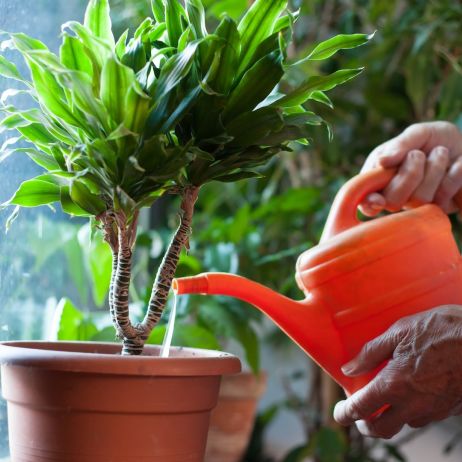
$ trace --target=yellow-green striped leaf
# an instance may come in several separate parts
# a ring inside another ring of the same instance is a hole
[[[24,80],[14,63],[8,61],[4,56],[0,55],[0,75],[4,77],[14,79],[23,82]]]
[[[136,79],[134,71],[121,63],[113,55],[105,63],[102,71],[101,78],[100,97],[112,120],[118,125],[124,121],[126,97],[131,86],[135,83]]]
[[[246,70],[252,59],[254,53],[261,42],[273,33],[273,28],[279,16],[287,7],[287,0],[256,0],[243,18],[239,24],[238,29],[241,36],[241,48],[240,65],[237,73],[240,74]]]
[[[177,47],[180,38],[183,32],[182,17],[185,17],[185,13],[184,9],[181,4],[178,0],[166,0],[165,11],[165,20],[167,28],[168,37],[170,46]]]
[[[314,76],[310,77],[301,85],[293,91],[271,104],[272,107],[288,107],[297,106],[306,102],[315,91],[327,91],[332,89],[339,85],[344,83],[360,74],[363,70],[363,68],[357,69],[348,69],[340,70],[325,76]]]
[[[63,65],[69,69],[85,72],[92,77],[93,71],[92,62],[85,52],[85,48],[83,44],[79,39],[70,36],[66,34],[63,38],[63,42],[60,48],[60,60]]]
[[[130,131],[141,135],[145,126],[147,117],[149,112],[149,108],[151,101],[150,97],[144,93],[138,82],[134,82],[130,87],[127,92],[125,100],[125,112],[123,124]]]
[[[284,73],[282,65],[282,56],[278,53],[271,53],[258,61],[252,68],[248,70],[231,95],[228,103],[223,113],[223,119],[224,123],[228,123],[236,117],[244,112],[250,111],[266,98],[280,81]]]
[[[27,59],[28,64],[31,71],[32,78],[37,95],[42,108],[50,114],[55,116],[72,125],[77,126],[81,126],[80,122],[72,112],[69,107],[63,90],[56,80],[52,72],[46,69],[29,59]]]
[[[96,195],[91,193],[88,187],[83,183],[76,180],[72,182],[70,189],[70,196],[73,202],[81,208],[90,214],[96,216],[103,212],[106,208],[106,205],[102,199]]]
[[[112,27],[110,15],[109,0],[90,0],[85,13],[84,25],[91,30],[94,35],[108,42],[112,48],[115,44],[114,37],[112,33]]]
[[[204,8],[202,4],[201,0],[185,0],[186,11],[188,16],[189,22],[194,33],[196,39],[202,38],[207,35],[207,31],[205,21],[205,15]]]
[[[218,93],[228,94],[232,86],[234,79],[240,52],[240,38],[235,21],[229,17],[224,17],[214,33],[219,37],[224,40],[224,45],[221,51],[220,65],[214,80],[211,84]]]
[[[49,204],[60,200],[60,189],[58,185],[41,179],[39,177],[23,182],[13,196],[7,203],[11,205],[18,205],[24,207],[32,207]]]
[[[163,0],[151,0],[151,6],[154,18],[159,23],[161,23],[165,21],[165,9]]]
[[[323,60],[329,58],[340,50],[345,49],[351,49],[363,45],[373,38],[374,34],[340,34],[325,41],[317,45],[307,57],[297,63],[303,62],[309,60]]]
[[[75,203],[72,199],[70,195],[70,188],[67,186],[61,186],[60,191],[60,201],[62,209],[64,212],[74,216],[88,217],[92,215],[84,210]]]

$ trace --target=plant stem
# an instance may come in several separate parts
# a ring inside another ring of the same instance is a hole
[[[125,214],[122,212],[117,212],[115,216],[118,230],[118,252],[117,264],[112,293],[112,299],[114,318],[118,334],[123,338],[123,355],[138,355],[142,353],[143,345],[139,330],[132,325],[129,314],[129,290],[131,277],[132,249],[136,233],[136,218],[128,226]]]
[[[185,247],[189,250],[189,238],[191,231],[191,227],[194,210],[194,206],[197,199],[200,187],[192,186],[184,189],[182,193],[182,198],[180,216],[180,224],[170,244],[158,270],[152,290],[147,313],[141,325],[143,332],[143,340],[145,341],[160,319],[165,308],[172,282],[177,266],[182,248]]]
[[[115,220],[115,215],[111,212],[106,212],[98,218],[103,222],[103,233],[104,239],[110,246],[112,253],[112,268],[108,299],[112,321],[117,331],[117,338],[122,339],[123,337],[117,326],[117,321],[114,308],[114,288],[118,265],[118,229]]]

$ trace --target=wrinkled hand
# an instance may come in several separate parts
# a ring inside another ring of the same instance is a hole
[[[356,421],[359,430],[366,436],[386,438],[390,438],[399,432],[406,423],[415,428],[462,413],[462,306],[445,306],[404,318],[393,325],[383,334],[367,344],[356,358],[342,368],[345,375],[356,376],[371,371],[390,358],[388,363],[370,383],[344,401],[337,403],[334,412],[334,417],[341,425],[349,425]],[[380,415],[370,420],[365,420],[387,403],[391,406]]]
[[[370,194],[361,205],[361,211],[368,216],[374,216],[385,208],[392,211],[399,211],[407,204],[413,206],[421,205],[425,203],[434,203],[440,206],[445,212],[450,213],[459,210],[452,199],[462,187],[462,134],[456,126],[448,122],[429,122],[412,125],[401,134],[377,147],[369,156],[364,165],[362,171],[367,171],[379,165],[385,168],[398,167],[398,172],[389,184],[382,192]]]

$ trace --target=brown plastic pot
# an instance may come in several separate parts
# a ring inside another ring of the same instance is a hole
[[[205,462],[241,462],[249,442],[254,423],[258,401],[266,390],[267,378],[265,372],[257,376],[246,372],[234,376],[224,377],[221,386],[217,405],[212,414],[206,452]]]
[[[143,356],[135,357],[119,356],[120,344],[42,342],[7,342],[0,345],[0,360],[2,364],[2,393],[8,403],[11,462],[203,462],[210,414],[217,402],[221,375],[240,372],[240,361],[232,355],[214,351],[173,347],[170,358],[158,358],[159,347],[147,347]]]

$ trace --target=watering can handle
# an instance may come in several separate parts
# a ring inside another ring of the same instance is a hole
[[[322,242],[345,230],[349,229],[361,223],[357,214],[357,209],[360,203],[371,193],[382,190],[391,180],[396,173],[396,169],[389,169],[378,168],[359,174],[351,179],[341,188],[336,197],[326,223],[321,239]],[[456,195],[454,199],[460,210],[462,210],[462,189]]]

